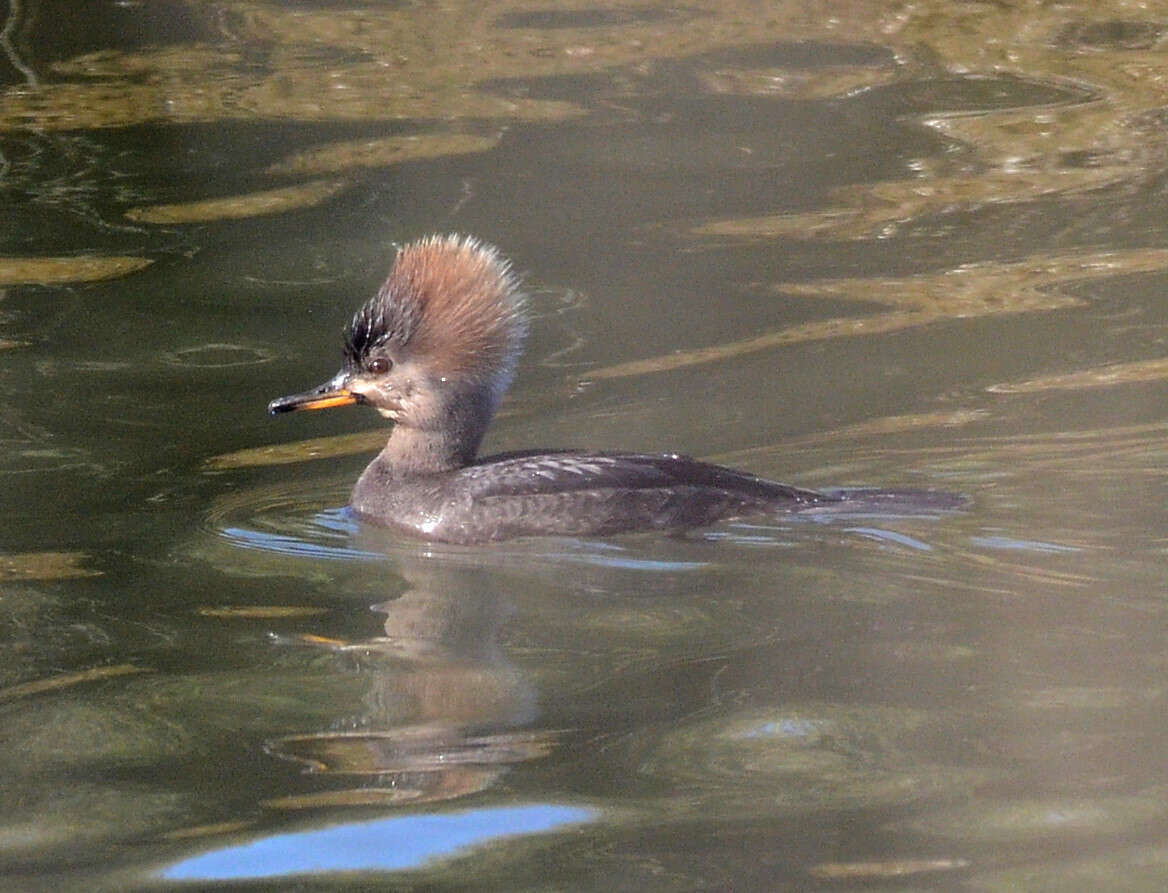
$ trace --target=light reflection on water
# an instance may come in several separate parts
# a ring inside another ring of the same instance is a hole
[[[10,5],[0,96],[0,246],[4,553],[0,561],[1,868],[14,887],[90,888],[110,865],[159,866],[181,845],[235,859],[236,877],[297,858],[262,850],[281,836],[303,852],[344,842],[336,827],[371,831],[347,865],[380,872],[387,838],[423,856],[429,834],[441,864],[418,867],[420,884],[461,889],[800,889],[829,880],[993,889],[1165,888],[1165,504],[1165,228],[1163,25],[1130,4],[870,4],[818,22],[796,5],[693,1],[683,14],[513,11],[512,4],[421,4],[217,4],[94,4],[74,17],[51,17],[34,1]],[[536,317],[516,388],[490,436],[502,450],[547,445],[735,454],[733,464],[807,486],[914,485],[971,494],[971,505],[951,515],[750,519],[679,537],[532,540],[480,548],[423,545],[360,525],[342,508],[367,443],[356,415],[271,423],[266,400],[331,371],[343,318],[379,284],[395,241],[449,228],[496,241],[527,275]],[[590,803],[586,835],[536,814],[527,829],[555,839],[554,859],[467,828],[573,803]],[[411,88],[387,92],[387,70]]]
[[[237,526],[223,527],[219,533],[231,544],[246,549],[254,549],[282,554],[331,560],[377,558],[377,553],[348,546],[359,523],[348,509],[333,509],[312,515],[296,526],[298,531],[283,534],[266,530]]]
[[[597,812],[588,808],[548,804],[489,808],[445,814],[398,817],[335,825],[313,830],[277,834],[247,843],[214,850],[173,864],[159,873],[161,879],[173,881],[228,881],[348,872],[400,871],[420,868],[428,863],[459,855],[470,848],[506,838],[545,833],[594,820]]]
[[[850,532],[856,533],[874,540],[885,541],[920,551],[931,551],[933,547],[928,544],[916,538],[892,531],[869,527],[852,527],[846,529]]]
[[[1047,542],[1020,539],[1007,536],[997,535],[999,536],[978,536],[971,539],[972,544],[992,549],[1026,551],[1052,553],[1081,551],[1080,547]]]

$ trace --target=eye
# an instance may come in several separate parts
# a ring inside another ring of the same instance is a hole
[[[369,372],[376,375],[382,375],[388,372],[393,364],[389,359],[382,357],[375,357],[369,361],[368,366]]]

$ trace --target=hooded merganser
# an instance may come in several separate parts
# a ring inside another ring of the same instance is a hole
[[[647,530],[678,531],[744,515],[837,506],[861,501],[869,507],[914,505],[932,511],[956,507],[953,497],[930,491],[863,490],[822,492],[794,487],[680,455],[560,450],[515,452],[476,459],[478,447],[513,374],[527,328],[526,301],[508,263],[495,249],[471,237],[431,236],[402,246],[380,291],[356,313],[345,334],[344,366],[331,380],[308,392],[271,401],[270,414],[364,403],[395,423],[386,446],[361,475],[352,492],[351,507],[361,518],[436,541],[467,544],[530,535],[598,535]]]

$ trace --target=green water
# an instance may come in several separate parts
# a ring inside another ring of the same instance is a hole
[[[758,890],[825,888],[1162,889],[1167,878],[1165,416],[1167,328],[1161,24],[1106,5],[1085,10],[933,4],[899,7],[696,2],[688,5],[265,3],[66,5],[25,0],[7,5],[0,60],[0,497],[7,509],[0,539],[0,868],[10,889],[136,889],[231,882],[259,889]],[[360,408],[269,419],[265,404],[335,372],[344,321],[379,285],[398,243],[432,231],[473,233],[499,246],[522,273],[535,313],[527,353],[486,450],[555,446],[683,451],[803,485],[929,486],[969,495],[969,510],[942,518],[855,518],[825,524],[756,517],[679,537],[529,540],[478,548],[433,547],[364,528],[344,511],[348,490],[376,444],[340,437],[379,429],[381,419]]]

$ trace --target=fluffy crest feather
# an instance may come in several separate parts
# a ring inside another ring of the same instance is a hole
[[[526,302],[509,264],[495,249],[472,237],[432,235],[402,246],[385,282],[377,294],[356,313],[345,335],[346,362],[357,365],[372,349],[384,345],[395,346],[441,373],[510,378],[527,330]]]

